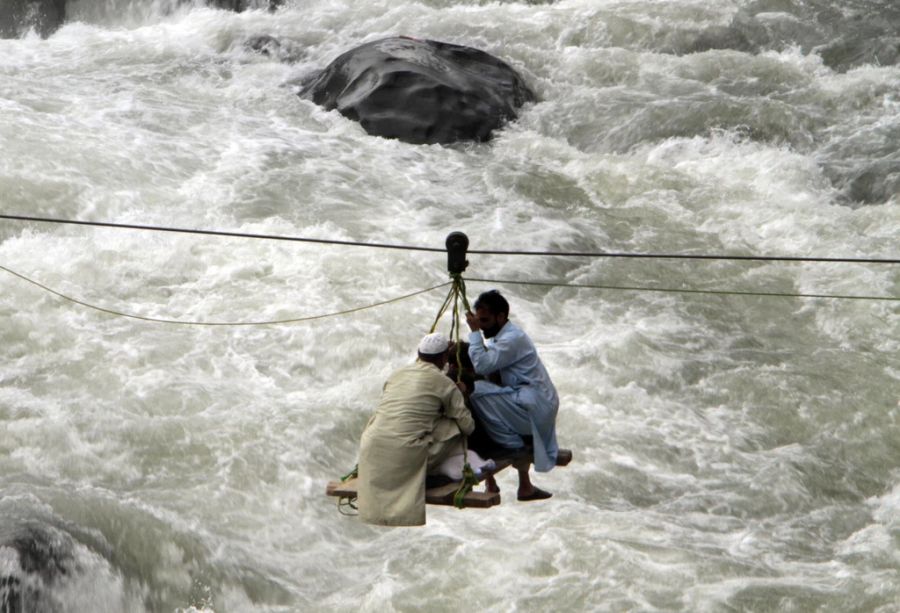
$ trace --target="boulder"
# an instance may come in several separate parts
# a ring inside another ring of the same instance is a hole
[[[255,35],[250,37],[244,41],[244,47],[249,50],[254,51],[268,57],[278,57],[281,52],[282,46],[280,41],[276,38],[269,35],[261,34],[263,35]]]
[[[42,37],[47,37],[62,25],[65,19],[65,0],[2,0],[3,7],[0,11],[0,38],[16,38],[33,29]]]
[[[367,43],[342,54],[302,87],[300,95],[330,110],[337,110],[346,117],[356,121],[370,134],[417,144],[447,144],[462,140],[485,141],[490,139],[494,130],[517,117],[517,111],[523,104],[534,100],[535,96],[518,73],[506,63],[487,53],[473,48],[442,42],[401,37],[394,37]]]
[[[224,9],[240,12],[251,9],[266,9],[270,11],[274,11],[283,4],[284,0],[208,0],[209,5]]]
[[[56,583],[68,576],[75,564],[72,539],[65,533],[46,526],[26,524],[22,526],[5,525],[0,528],[0,613],[25,613],[31,611],[56,611],[53,601],[52,589]]]
[[[33,29],[43,37],[47,37],[58,29],[65,22],[67,0],[0,0],[0,38],[16,38]],[[274,11],[283,4],[284,0],[209,0],[207,5],[238,12],[253,9],[266,9]],[[191,0],[180,0],[185,3]]]
[[[288,40],[281,40],[266,34],[259,34],[251,36],[244,40],[243,45],[244,49],[248,51],[257,53],[270,59],[285,63],[291,64],[299,62],[305,55],[304,49]]]

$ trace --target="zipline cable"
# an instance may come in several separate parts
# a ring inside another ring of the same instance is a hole
[[[88,303],[53,289],[27,276],[0,265],[1,270],[60,298],[83,307],[111,315],[154,323],[178,325],[233,327],[291,324],[345,315],[398,302],[454,284],[452,280],[387,300],[335,312],[303,317],[274,320],[241,322],[215,322],[179,320],[138,315],[124,312]],[[653,288],[649,287],[596,284],[582,284],[547,281],[521,281],[515,280],[468,277],[466,281],[487,284],[603,290],[735,296],[801,298],[810,298],[882,301],[900,301],[899,297],[881,296],[825,294],[813,294],[725,290],[708,290],[677,288]],[[445,302],[435,322],[435,326],[451,301],[453,289]]]
[[[467,277],[467,282],[476,282],[488,284],[567,288],[649,292],[738,296],[766,297],[840,299],[849,300],[896,301],[900,301],[900,297],[886,296],[823,294],[813,294],[778,292],[741,291],[735,290],[709,290],[678,288],[662,288],[597,284],[581,284],[547,281],[524,281]]]
[[[29,283],[60,298],[83,307],[115,316],[155,323],[177,325],[234,327],[291,324],[345,315],[394,303],[452,285],[455,281],[449,281],[400,296],[371,304],[335,312],[303,317],[261,321],[235,322],[217,322],[178,320],[145,316],[128,313],[92,304],[67,295],[0,264],[0,270]],[[760,297],[809,298],[882,301],[900,301],[898,297],[882,296],[824,294],[813,294],[725,290],[707,290],[680,288],[653,288],[649,287],[596,284],[582,284],[547,281],[520,281],[516,280],[468,277],[466,281],[489,284],[624,291]],[[438,319],[449,304],[449,299],[439,314]]]
[[[625,252],[587,251],[526,251],[504,250],[469,250],[468,254],[507,256],[579,257],[586,258],[663,259],[688,260],[818,263],[900,264],[900,258],[868,258],[796,256],[766,256],[710,254],[631,253]],[[148,225],[131,224],[0,214],[0,219],[124,229],[241,238],[272,240],[358,247],[445,253],[443,248],[410,245],[309,238],[303,237],[227,231],[194,229]]]
[[[0,214],[0,219],[86,226],[187,234],[240,238],[271,240],[345,246],[422,251],[444,253],[445,249],[392,244],[368,243],[330,239],[323,239],[289,236],[227,231],[183,228],[149,225],[130,224],[37,217]]]
[[[446,282],[397,297],[362,306],[329,313],[310,316],[266,321],[238,322],[215,322],[191,321],[157,318],[131,314],[91,304],[69,296],[51,288],[22,274],[0,265],[0,270],[4,271],[63,299],[87,308],[111,315],[155,323],[178,325],[205,326],[228,326],[232,327],[273,325],[299,323],[349,314],[397,302],[450,285],[451,281]]]

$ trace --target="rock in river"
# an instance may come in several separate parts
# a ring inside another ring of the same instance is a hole
[[[485,141],[505,122],[516,119],[518,108],[536,98],[519,74],[505,62],[487,53],[473,48],[442,42],[401,37],[394,37],[366,43],[339,56],[302,88],[300,94],[329,110],[337,109],[342,115],[357,121],[370,134],[417,144],[446,144],[462,140]]]
[[[33,30],[43,37],[49,36],[65,21],[65,0],[0,0],[0,38],[17,38],[29,30]]]

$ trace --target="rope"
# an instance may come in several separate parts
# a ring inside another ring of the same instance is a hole
[[[478,484],[478,480],[468,460],[467,437],[463,434],[462,443],[464,460],[463,473],[463,478],[459,487],[454,494],[453,500],[454,506],[460,509],[464,508],[465,504],[465,496]]]
[[[444,287],[451,282],[446,282],[404,295],[366,305],[329,313],[310,316],[276,320],[243,322],[214,322],[178,320],[149,317],[127,313],[91,304],[69,296],[51,288],[22,274],[0,265],[0,270],[19,278],[63,299],[87,308],[111,315],[148,322],[175,325],[208,326],[254,326],[288,324],[310,321],[349,314],[397,302]]]
[[[358,477],[358,463],[352,470],[340,478],[340,480],[342,483],[347,481]]]
[[[337,505],[339,513],[343,515],[350,516],[358,515],[357,496],[342,496],[338,498]],[[339,479],[343,483],[347,481],[358,477],[358,463],[352,470]]]
[[[358,514],[357,497],[339,497],[337,504],[339,513],[346,516],[357,516]]]
[[[629,253],[625,252],[587,251],[549,251],[487,250],[468,250],[468,254],[508,256],[524,256],[656,259],[699,260],[775,262],[824,263],[900,264],[900,258],[875,258],[871,257],[857,258],[843,257],[765,256],[716,254]],[[131,224],[16,215],[0,214],[0,219],[37,222],[176,233],[298,242],[344,246],[444,253],[446,249],[411,245],[349,241],[227,231],[195,229],[149,225]]]
[[[548,281],[525,281],[479,278],[469,278],[469,281],[491,284],[521,285],[543,287],[556,287],[582,289],[591,289],[672,293],[739,296],[802,298],[813,298],[885,301],[900,301],[900,297],[888,296],[822,294],[807,294],[797,293],[718,290],[708,290],[673,288],[661,288],[592,284],[576,284]]]
[[[440,321],[452,304],[451,314],[450,337],[455,344],[455,354],[457,365],[457,383],[462,380],[462,364],[460,334],[461,321],[460,306],[467,312],[471,310],[465,292],[465,282],[462,277],[461,273],[451,273],[451,288],[446,298],[440,308],[430,330],[431,334],[435,331]],[[465,505],[465,496],[478,484],[478,480],[468,461],[467,437],[461,432],[464,463],[463,472],[463,478],[458,489],[454,494],[453,501],[455,507],[462,509]]]
[[[434,333],[440,320],[445,313],[449,305],[453,301],[457,288],[453,281],[447,283],[451,284],[451,288],[447,296],[439,310],[437,315],[430,329],[430,333]]]

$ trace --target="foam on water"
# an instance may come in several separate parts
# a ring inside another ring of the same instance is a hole
[[[377,530],[338,515],[323,485],[353,467],[359,434],[390,370],[406,362],[438,309],[442,290],[355,315],[285,326],[224,328],[167,326],[116,318],[73,305],[1,271],[0,514],[10,527],[32,522],[71,537],[75,571],[50,591],[61,610],[452,610],[464,606],[489,610],[889,610],[899,597],[896,509],[900,474],[900,318],[894,303],[687,295],[507,285],[514,316],[534,337],[562,396],[559,441],[576,452],[571,466],[535,478],[555,495],[550,503],[516,504],[514,474],[500,476],[504,505],[487,513],[430,507],[426,529]],[[302,2],[275,12],[233,13],[171,3],[79,0],[69,10],[70,22],[49,39],[0,40],[0,207],[4,212],[435,246],[452,230],[465,230],[475,248],[895,257],[900,218],[892,186],[899,72],[896,66],[828,67],[798,29],[798,44],[685,53],[692,40],[760,7],[741,2],[371,3]],[[255,321],[300,317],[353,308],[444,282],[442,255],[82,228],[0,224],[0,264],[88,303],[145,316],[202,321]],[[541,97],[490,144],[421,147],[369,137],[358,125],[296,97],[296,82],[357,42],[405,33],[477,46],[503,57],[523,72]],[[889,266],[470,257],[472,277],[632,286],[897,296],[900,276]],[[291,49],[292,64],[248,52],[242,42],[261,32],[278,37]],[[771,31],[791,21],[783,15],[763,19]]]

